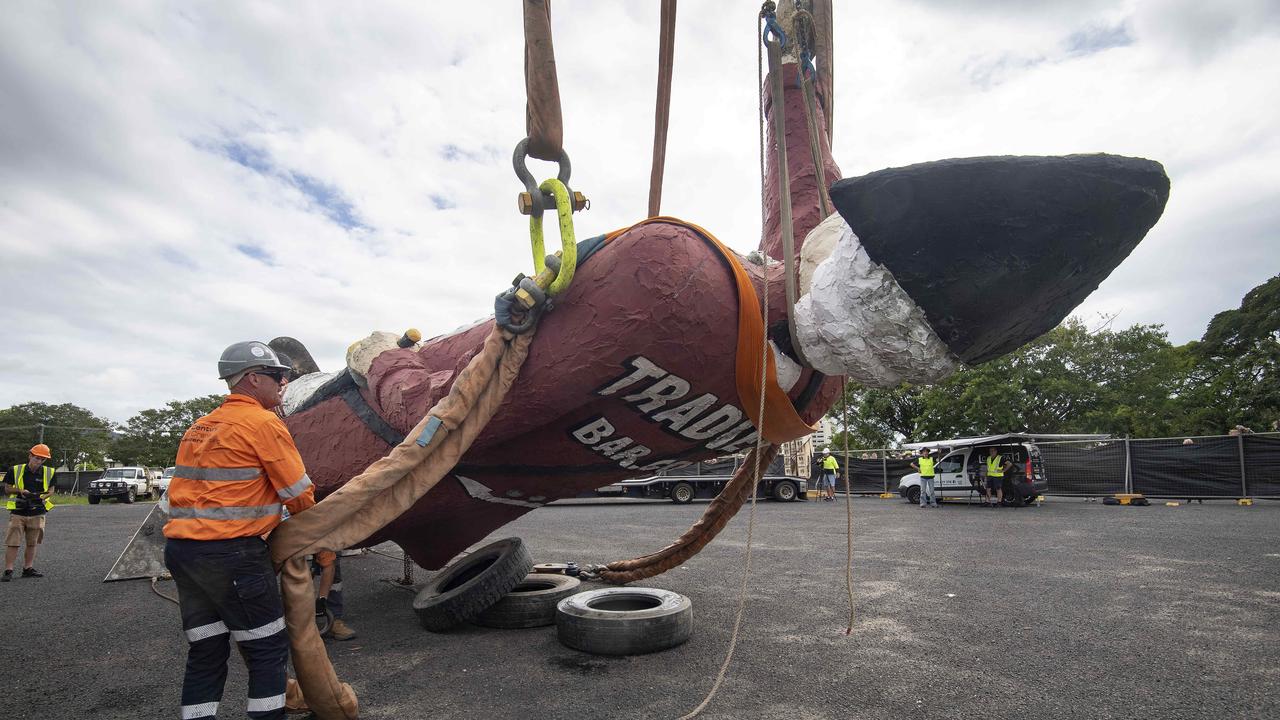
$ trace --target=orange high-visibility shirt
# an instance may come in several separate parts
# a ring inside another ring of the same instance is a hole
[[[165,537],[179,539],[214,540],[266,535],[282,521],[282,506],[296,514],[315,504],[314,490],[294,442],[282,420],[251,397],[231,393],[219,408],[198,420],[184,435],[179,447],[175,469],[167,494],[170,518],[163,528]]]

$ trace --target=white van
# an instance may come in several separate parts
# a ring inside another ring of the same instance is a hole
[[[916,450],[929,446],[935,453],[935,488],[939,498],[982,498],[986,480],[986,459],[990,447],[996,447],[1001,455],[1013,465],[1006,474],[1003,485],[1005,506],[1018,506],[1031,503],[1047,490],[1048,482],[1037,441],[1080,440],[1103,440],[1110,436],[1095,434],[1042,434],[1008,433],[998,435],[909,444],[904,447]],[[912,503],[919,503],[920,473],[911,473],[901,478],[898,490],[900,495]]]
[[[935,463],[935,490],[939,498],[983,498],[986,479],[986,461],[991,445],[958,448],[946,454]],[[1029,504],[1048,487],[1039,451],[1033,443],[996,444],[1001,456],[1013,465],[1003,478],[1004,506],[1018,506]],[[918,505],[920,496],[920,476],[918,472],[901,477],[898,493],[910,502]]]

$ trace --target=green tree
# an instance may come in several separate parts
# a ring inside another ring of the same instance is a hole
[[[849,434],[866,445],[899,439],[913,441],[1026,430],[1045,433],[1104,432],[1120,435],[1164,435],[1180,432],[1182,399],[1188,385],[1189,356],[1184,349],[1172,347],[1160,325],[1136,325],[1120,332],[1107,329],[1091,331],[1080,321],[1073,318],[1018,351],[976,367],[964,369],[933,387],[904,385],[887,391],[853,386],[847,392],[850,411]]]
[[[1271,429],[1280,417],[1280,274],[1246,293],[1239,308],[1218,313],[1210,322],[1200,342],[1190,344],[1188,351],[1194,362],[1191,372],[1194,384],[1187,396],[1187,406],[1194,432],[1210,434],[1222,433],[1237,424],[1244,424],[1256,430]]]
[[[178,446],[183,434],[196,420],[219,406],[224,399],[224,395],[207,395],[183,401],[171,401],[161,408],[143,410],[129,419],[120,429],[120,433],[111,448],[112,458],[122,463],[164,467],[174,464]]]
[[[923,395],[921,414],[917,421],[918,439],[981,435],[1002,432],[1027,430],[1049,433],[1076,431],[1077,418],[1096,407],[1099,401],[1098,388],[1088,375],[1097,351],[1097,341],[1079,320],[1070,317],[1066,322],[1018,351],[981,365],[961,370],[942,383],[932,387]]]
[[[37,402],[18,404],[0,411],[0,468],[7,469],[27,459],[30,447],[40,441],[51,447],[53,465],[72,467],[81,462],[94,467],[101,466],[110,446],[112,434],[111,423],[86,409],[69,403],[55,405]]]
[[[845,435],[849,449],[885,448],[897,446],[897,439],[915,437],[916,422],[922,411],[921,398],[928,389],[906,383],[891,389],[869,388],[850,382],[845,389],[844,403],[847,407],[848,427],[844,426],[846,414],[838,407],[832,409],[832,416],[836,421],[838,430],[832,440],[832,448],[845,447]]]
[[[1188,425],[1184,399],[1191,385],[1192,360],[1185,347],[1175,347],[1168,342],[1167,335],[1159,325],[1136,325],[1124,330],[1094,334],[1095,346],[1089,369],[1090,381],[1097,386],[1098,403],[1080,417],[1076,425],[1086,432],[1104,432],[1119,436],[1142,437],[1163,437],[1186,433]]]

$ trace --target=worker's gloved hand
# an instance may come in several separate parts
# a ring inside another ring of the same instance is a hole
[[[327,611],[327,598],[323,597],[316,597],[315,614],[319,616],[325,615]]]

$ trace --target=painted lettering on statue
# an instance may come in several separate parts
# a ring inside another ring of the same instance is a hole
[[[615,396],[664,430],[685,440],[699,442],[707,449],[730,453],[739,451],[755,443],[757,435],[752,423],[736,405],[723,402],[713,393],[704,393],[687,400],[694,389],[689,381],[667,371],[643,355],[628,359],[625,372],[596,391],[599,396]],[[582,424],[570,432],[576,440],[601,455],[617,462],[623,468],[657,472],[692,465],[691,461],[671,459],[653,461],[643,466],[636,465],[638,460],[651,454],[651,449],[624,435],[617,435],[615,426],[604,417],[598,417]]]

